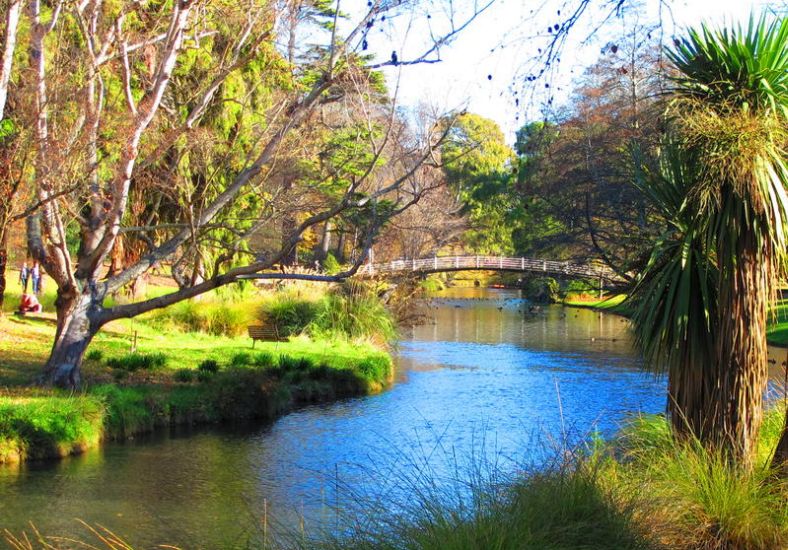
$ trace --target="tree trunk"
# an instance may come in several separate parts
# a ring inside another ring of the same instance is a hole
[[[781,477],[788,477],[788,408],[785,413],[785,421],[783,430],[772,461],[772,466],[778,473]]]
[[[8,232],[6,228],[0,227],[0,315],[2,315],[3,311],[5,292],[7,284],[6,273],[8,256],[7,251]]]
[[[715,394],[710,403],[708,442],[728,455],[732,462],[750,469],[756,450],[763,409],[763,395],[766,388],[768,374],[767,363],[768,359],[766,335],[767,313],[772,280],[772,258],[768,245],[759,241],[752,226],[759,221],[746,221],[740,216],[741,225],[734,242],[720,242],[721,265],[719,323],[720,337],[717,344],[716,378],[714,388]],[[730,258],[723,257],[730,251],[736,255]],[[727,235],[736,235],[735,231]]]
[[[318,253],[318,260],[323,261],[327,258],[330,250],[331,242],[331,222],[329,219],[324,225],[320,246]]]
[[[58,296],[56,301],[57,317],[57,328],[53,346],[48,360],[44,368],[42,377],[45,384],[70,389],[75,389],[79,387],[81,382],[80,370],[84,352],[100,327],[92,312],[96,309],[96,305],[89,294],[79,294],[58,290]]]

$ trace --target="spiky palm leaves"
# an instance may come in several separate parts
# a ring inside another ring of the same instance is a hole
[[[639,339],[652,360],[661,355],[669,369],[687,369],[672,378],[671,396],[684,417],[673,421],[686,424],[707,443],[727,450],[735,461],[746,465],[757,443],[766,378],[766,315],[777,277],[784,271],[788,211],[786,154],[788,114],[788,20],[769,22],[764,18],[751,21],[746,29],[714,30],[704,26],[677,42],[667,55],[678,70],[671,107],[674,139],[678,145],[683,178],[692,172],[691,180],[672,187],[681,195],[682,206],[671,213],[677,236],[663,241],[639,287],[642,309],[651,303],[658,313],[640,312],[636,320]],[[660,353],[648,351],[662,345]],[[676,169],[668,172],[675,179]]]
[[[668,408],[675,433],[683,435],[701,435],[711,395],[709,370],[714,363],[717,320],[717,269],[707,253],[708,219],[697,215],[693,204],[688,198],[697,180],[697,163],[686,158],[686,154],[675,143],[669,142],[664,145],[658,167],[650,168],[638,162],[642,168],[636,183],[667,222],[667,227],[656,243],[648,263],[632,293],[636,306],[633,318],[636,339],[650,367],[668,372]]]

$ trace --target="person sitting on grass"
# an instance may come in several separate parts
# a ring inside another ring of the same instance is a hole
[[[24,293],[21,298],[19,307],[17,313],[21,315],[25,315],[27,313],[41,313],[43,308],[39,302],[34,294],[30,294]]]

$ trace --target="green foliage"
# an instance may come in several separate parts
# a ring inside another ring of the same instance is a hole
[[[106,411],[100,400],[89,396],[74,396],[70,397],[46,396],[47,397],[15,398],[0,397],[0,463],[20,460],[66,456],[96,445],[101,438]]]
[[[551,277],[542,277],[538,278],[532,278],[527,280],[524,289],[525,295],[529,300],[541,303],[553,303],[558,301],[560,297],[559,293],[560,286],[557,280]]]
[[[337,338],[354,340],[359,339],[387,343],[396,339],[396,325],[391,315],[373,289],[357,283],[349,283],[317,299],[310,299],[284,292],[278,294],[264,304],[261,315],[263,323],[270,323],[276,327],[280,335],[287,336],[306,333],[313,337],[328,340]]]
[[[185,383],[189,383],[193,381],[195,377],[195,371],[192,369],[186,368],[182,368],[174,371],[173,377],[175,381]]]
[[[522,223],[524,217],[516,197],[512,172],[515,161],[514,151],[507,145],[503,134],[495,122],[474,114],[461,114],[455,121],[446,144],[442,148],[445,172],[449,183],[455,190],[473,227],[466,235],[466,241],[471,249],[481,253],[507,253],[513,250],[512,234]]]
[[[333,254],[329,252],[326,257],[323,261],[322,266],[325,273],[329,275],[333,275],[339,273],[342,269],[341,265]]]
[[[197,368],[198,372],[214,374],[220,370],[220,366],[218,361],[212,359],[208,359],[203,361],[199,364]]]
[[[230,364],[235,367],[240,367],[248,365],[252,363],[252,357],[250,353],[245,352],[241,352],[235,354],[231,357]]]
[[[124,356],[111,358],[107,359],[106,364],[111,368],[131,372],[142,370],[148,371],[153,370],[160,369],[166,366],[168,357],[161,353],[152,353],[148,354],[140,353],[131,353]]]
[[[782,548],[788,541],[788,509],[783,488],[772,476],[768,462],[779,437],[779,430],[762,431],[760,461],[753,471],[746,471],[731,464],[723,453],[707,450],[698,439],[679,441],[671,436],[669,423],[662,417],[647,416],[634,419],[624,428],[616,443],[617,452],[621,458],[621,463],[611,463],[607,475],[625,491],[642,491],[640,506],[644,517],[672,547],[691,548],[748,548],[759,549]],[[784,411],[778,407],[767,412],[765,426],[782,422]]]
[[[242,296],[237,299],[223,299],[218,295],[216,298],[205,298],[197,301],[191,300],[180,302],[164,309],[154,311],[147,319],[152,326],[164,329],[175,328],[182,331],[201,332],[215,335],[236,336],[243,334],[254,319],[254,301]]]
[[[328,339],[333,338],[366,339],[385,343],[393,341],[396,337],[396,326],[395,321],[376,294],[370,289],[358,284],[351,283],[340,292],[328,294],[321,302],[316,315],[308,327],[309,333],[315,336]]]
[[[103,352],[100,350],[92,350],[86,353],[85,360],[99,362],[103,360],[104,356]]]
[[[278,331],[281,336],[297,335],[304,331],[317,315],[319,306],[316,302],[292,296],[283,292],[264,304],[262,308],[262,318],[264,323],[270,323],[276,326]]]
[[[265,368],[274,367],[278,366],[276,358],[273,353],[267,352],[260,352],[255,355],[252,360],[252,364],[255,366]]]

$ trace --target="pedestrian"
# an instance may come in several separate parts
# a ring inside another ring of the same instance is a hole
[[[39,295],[41,288],[41,275],[39,263],[35,261],[32,268],[30,272],[30,276],[32,283],[32,290],[35,295]]]
[[[20,283],[23,288],[23,294],[26,294],[27,292],[28,283],[30,279],[30,270],[28,266],[26,260],[20,270],[20,278],[19,276]]]

